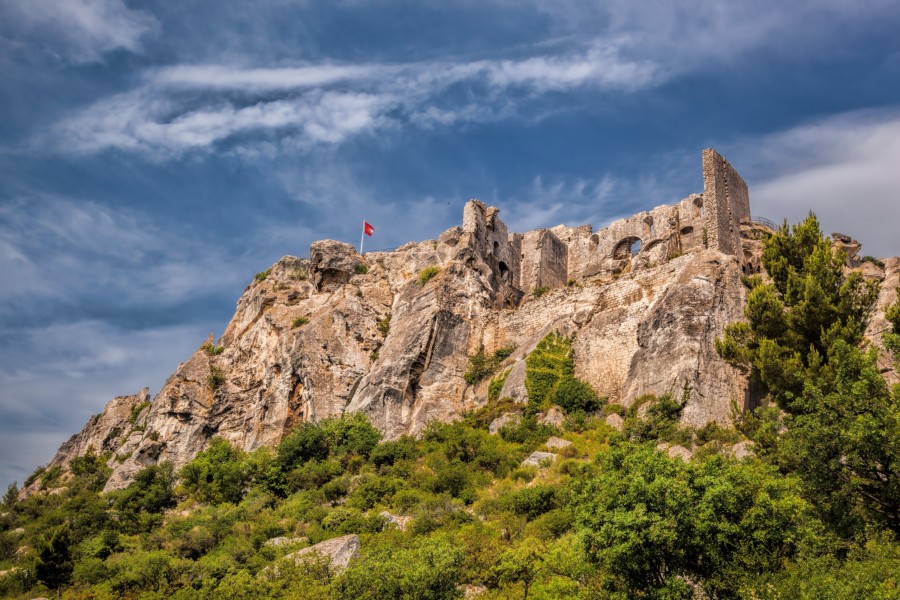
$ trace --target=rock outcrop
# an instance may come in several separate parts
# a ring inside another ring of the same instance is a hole
[[[760,272],[760,238],[767,228],[751,219],[746,184],[723,157],[708,149],[703,155],[704,191],[675,204],[659,206],[601,228],[560,226],[520,234],[508,232],[497,209],[472,200],[465,206],[462,225],[447,230],[436,240],[407,244],[393,251],[358,254],[351,245],[329,240],[312,243],[309,258],[284,257],[252,281],[239,300],[234,316],[219,341],[209,338],[175,371],[149,405],[147,392],[114,400],[78,434],[61,447],[51,464],[63,466],[89,449],[108,453],[113,472],[106,489],[123,488],[144,466],[168,460],[180,468],[218,436],[245,450],[278,443],[295,424],[359,410],[390,438],[419,432],[430,420],[451,420],[487,402],[489,379],[470,386],[464,377],[470,357],[481,349],[517,348],[499,366],[508,373],[500,396],[526,403],[525,358],[543,337],[555,330],[572,338],[576,375],[612,402],[628,405],[644,394],[688,391],[682,420],[689,425],[731,422],[732,406],[744,407],[748,400],[745,376],[719,359],[713,344],[728,323],[741,319],[745,300],[744,273]],[[900,261],[891,258],[879,276],[884,280],[878,306],[881,313],[892,300]],[[551,411],[542,418],[560,424],[564,415]],[[876,315],[869,336],[877,343],[879,322]],[[609,417],[610,426],[621,428],[621,419]]]

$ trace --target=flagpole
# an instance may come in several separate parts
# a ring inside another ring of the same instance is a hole
[[[360,250],[360,255],[364,254],[363,253],[363,247],[365,232],[365,220],[363,226],[363,227],[361,235]]]

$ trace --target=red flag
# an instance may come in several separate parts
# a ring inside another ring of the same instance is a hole
[[[372,236],[375,230],[373,226],[367,222],[364,221],[364,233],[369,236]]]

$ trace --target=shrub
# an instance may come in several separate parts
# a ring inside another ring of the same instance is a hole
[[[599,409],[601,405],[600,399],[592,387],[584,381],[572,377],[570,378],[563,378],[558,387],[554,399],[554,403],[560,406],[566,413],[581,412],[587,413],[595,411]]]
[[[208,355],[213,356],[221,354],[224,350],[224,346],[217,346],[209,342],[205,342],[201,347]]]
[[[185,489],[200,501],[215,504],[223,502],[239,503],[243,495],[245,486],[249,481],[249,474],[243,466],[242,461],[245,455],[241,450],[232,446],[227,440],[218,437],[213,439],[208,448],[199,454],[178,473]]]
[[[379,356],[379,352],[376,350],[374,350],[370,353],[369,358],[370,362],[374,362],[378,360]]]
[[[867,255],[861,258],[861,262],[870,262],[883,269],[885,268],[885,263],[881,260],[869,255]]]
[[[306,317],[301,317],[303,316],[295,318],[292,322],[292,328],[295,328],[300,327],[309,323],[309,319]]]
[[[220,387],[225,381],[225,374],[223,370],[216,366],[211,366],[207,381],[208,388],[212,391],[214,391]]]
[[[488,402],[493,403],[499,400],[500,394],[512,369],[508,369],[490,381],[488,389]]]
[[[390,329],[391,319],[392,314],[388,313],[385,317],[379,318],[376,322],[376,326],[381,335],[385,337],[388,335]]]
[[[548,286],[540,286],[534,288],[532,293],[534,298],[539,298],[551,290]]]
[[[290,274],[289,277],[294,280],[299,281],[305,281],[308,277],[308,272],[306,268],[301,267],[293,270]]]
[[[525,385],[528,392],[528,411],[533,414],[554,404],[561,406],[566,411],[582,411],[589,412],[599,409],[601,402],[595,391],[586,383],[574,377],[574,359],[571,340],[555,331],[543,338],[526,359],[526,370]]]
[[[136,424],[137,419],[142,411],[150,405],[150,401],[142,401],[132,406],[130,412],[129,418],[129,422],[132,426]]]
[[[475,354],[469,357],[468,369],[464,375],[464,379],[468,384],[473,385],[488,377],[496,372],[503,360],[510,356],[516,349],[516,345],[508,345],[497,349],[490,356],[486,354],[483,347]],[[499,388],[496,392],[499,394]],[[502,390],[502,383],[500,387]]]
[[[536,485],[538,486],[527,487],[515,492],[510,499],[511,508],[515,514],[526,517],[529,521],[557,507],[557,492],[555,486],[543,485]]]
[[[368,273],[369,269],[368,264],[360,262],[354,266],[354,273],[358,275],[363,275]]]
[[[439,274],[440,268],[436,266],[429,266],[421,271],[418,276],[418,280],[419,284],[424,286],[425,284]]]
[[[271,269],[267,269],[264,271],[259,272],[255,276],[255,280],[259,282],[261,282],[267,279],[271,272]]]
[[[290,434],[283,439],[277,449],[277,462],[286,472],[308,461],[315,459],[323,460],[328,457],[328,443],[324,431],[316,425],[309,422],[303,422],[292,430]]]

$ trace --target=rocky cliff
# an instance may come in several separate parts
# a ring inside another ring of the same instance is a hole
[[[106,489],[123,488],[143,466],[166,460],[180,468],[217,435],[246,450],[277,443],[296,423],[360,410],[389,437],[418,433],[432,419],[448,420],[487,402],[488,380],[470,386],[464,377],[471,354],[515,346],[501,367],[510,372],[500,395],[526,402],[524,358],[544,336],[555,330],[572,337],[577,376],[591,384],[600,395],[627,405],[643,394],[685,389],[691,392],[682,420],[696,427],[713,420],[728,424],[734,407],[742,408],[747,401],[746,379],[717,356],[713,342],[727,324],[741,318],[746,294],[741,275],[760,271],[758,238],[767,227],[751,219],[747,186],[723,157],[710,150],[703,152],[704,191],[673,205],[660,206],[595,231],[588,225],[510,234],[496,209],[471,200],[465,207],[462,226],[449,229],[436,240],[408,244],[393,251],[358,254],[352,246],[331,240],[313,243],[308,258],[284,257],[248,285],[222,338],[206,340],[187,361],[181,364],[150,403],[147,391],[114,400],[59,450],[51,465],[63,465],[89,449],[110,453],[113,472]],[[886,281],[869,334],[877,342],[879,317],[895,293],[900,261],[893,258],[866,275]]]

